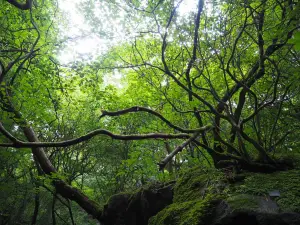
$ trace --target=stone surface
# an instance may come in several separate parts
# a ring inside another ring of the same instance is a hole
[[[173,195],[173,187],[174,183],[170,183],[168,184],[154,184],[146,188],[141,188],[138,192],[130,194],[126,193],[123,193],[112,196],[108,202],[104,207],[103,212],[101,219],[101,224],[106,225],[147,225],[149,218],[156,214],[168,205],[172,203]]]
[[[263,213],[252,211],[253,212],[247,211],[237,211],[226,215],[226,216],[221,219],[218,223],[214,223],[213,225],[300,225],[300,214],[294,213]]]
[[[238,195],[233,198],[226,200],[222,201],[217,207],[214,215],[212,215],[213,218],[212,225],[300,225],[300,214],[290,212],[280,213],[276,202],[267,197],[247,195]]]

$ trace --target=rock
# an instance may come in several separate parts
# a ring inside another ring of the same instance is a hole
[[[238,194],[240,195],[233,196],[223,201],[218,205],[214,215],[213,216],[214,218],[211,224],[214,225],[300,225],[300,214],[287,212],[283,213],[279,213],[279,208],[275,201],[274,201],[268,197],[257,196],[242,194]]]
[[[269,191],[269,196],[272,197],[280,197],[280,191],[278,190],[271,190],[273,191]]]
[[[237,194],[227,198],[226,203],[230,209],[231,211],[244,209],[247,210],[253,210],[261,212],[272,213],[277,213],[279,212],[279,208],[276,202],[271,199],[270,197],[264,196],[257,196],[246,194]]]
[[[148,225],[148,219],[156,214],[168,205],[172,203],[173,195],[173,188],[174,182],[166,184],[159,184],[157,183],[149,186],[149,187],[140,189],[138,192],[132,194],[124,193],[119,194],[112,196],[108,202],[104,207],[102,216],[101,217],[101,224],[106,225]]]
[[[214,223],[213,225],[300,225],[300,214],[296,213],[263,213],[252,211],[236,211],[226,215],[226,216],[221,219],[218,223]]]
[[[256,196],[244,194],[240,194],[228,198],[228,199],[223,201],[218,205],[214,215],[213,214],[214,219],[213,220],[212,225],[300,225],[300,214],[296,213],[281,213],[279,208],[275,201],[274,201],[268,197]]]
[[[245,178],[235,183],[226,183],[222,178],[222,174],[212,171],[203,171],[195,169],[191,169],[178,179],[174,188],[174,196],[173,203],[149,219],[149,225],[252,225],[300,225],[300,215],[298,210],[300,207],[297,203],[297,196],[299,196],[299,171],[286,171],[270,174],[244,174]],[[273,189],[277,192],[271,193],[272,197],[268,196]],[[289,212],[291,208],[293,212]]]

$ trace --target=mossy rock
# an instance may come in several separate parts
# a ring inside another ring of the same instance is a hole
[[[183,175],[178,179],[174,188],[174,195],[173,202],[176,203],[176,202],[181,203],[179,202],[193,201],[197,199],[203,199],[206,195],[213,194],[219,194],[223,191],[225,186],[223,181],[224,176],[221,172],[214,169],[208,170],[205,171],[198,167],[196,167],[189,170],[185,171]]]
[[[234,187],[236,188],[235,192],[240,193],[244,193],[252,195],[259,196],[269,197],[269,193],[275,190],[279,192],[280,196],[274,198],[280,209],[280,211],[287,212],[300,212],[300,170],[290,170],[286,171],[278,172],[270,174],[254,174],[249,176],[245,179],[244,184]]]
[[[208,170],[204,170],[200,168],[194,168],[182,172],[182,174],[175,184],[163,184],[145,187],[134,193],[121,195],[112,197],[108,204],[104,207],[103,220],[103,224],[116,225],[206,225],[270,225],[300,225],[300,220],[300,199],[300,171],[296,170],[282,171],[269,174],[249,173],[251,172],[239,174],[246,179],[239,179],[239,182],[231,183],[227,182],[222,172],[214,169]]]
[[[189,224],[193,225],[212,224],[218,224],[218,221],[223,221],[219,224],[231,224],[232,220],[247,222],[256,221],[257,224],[264,224],[264,217],[268,221],[273,221],[273,219],[278,217],[280,211],[286,212],[288,211],[299,212],[300,206],[300,171],[296,170],[285,171],[268,174],[247,173],[244,181],[231,185],[226,182],[222,173],[216,170],[204,171],[199,168],[193,168],[185,172],[178,180],[174,188],[174,194],[173,203],[161,211],[149,220],[149,225],[182,225]],[[280,193],[280,196],[276,198],[271,198],[268,193],[277,189]],[[299,214],[293,214],[298,221]],[[221,202],[220,198],[224,199]]]
[[[230,197],[226,199],[226,201],[233,210],[239,210],[244,209],[253,210],[257,210],[259,207],[259,199],[255,196],[244,194],[237,194],[239,195],[230,196]]]
[[[252,211],[270,213],[275,213],[279,212],[279,208],[275,201],[274,202],[271,198],[264,196],[257,196],[246,194],[238,194],[228,197],[226,200],[226,202],[231,211]]]
[[[174,193],[173,204],[168,206],[153,217],[151,217],[148,224],[151,225],[203,225],[208,224],[212,217],[213,212],[225,187],[223,174],[219,171],[213,169],[209,170],[204,170],[198,167],[196,167],[183,172],[180,178],[178,179],[174,188]]]
[[[211,198],[207,198],[203,200],[198,200],[190,201],[179,203],[174,203],[170,205],[161,211],[156,215],[149,220],[148,225],[204,225],[209,224],[209,222],[212,218],[211,216],[218,201],[212,201]]]

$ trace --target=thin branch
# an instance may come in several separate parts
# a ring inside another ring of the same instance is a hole
[[[258,108],[248,117],[242,120],[242,124],[245,124],[246,123],[253,118],[262,110],[266,107],[271,105],[275,102],[276,98],[275,92],[276,93],[275,87],[274,89],[275,90],[274,93],[273,98],[272,100],[267,102],[263,104]],[[283,102],[285,100],[285,96],[286,96],[291,86],[291,85],[292,84],[288,85],[281,99],[280,101],[279,99],[279,102]]]
[[[277,142],[269,148],[271,149],[274,149],[275,147],[283,142],[288,135],[292,133],[292,131],[290,130],[286,132],[282,137],[277,140],[279,141],[275,141]]]
[[[158,163],[159,167],[160,172],[162,170],[163,170],[167,163],[169,163],[175,155],[182,151],[187,145],[197,138],[200,134],[200,132],[196,132],[195,134],[186,141],[180,145],[176,147],[176,149],[165,157],[163,160]]]
[[[201,154],[207,162],[210,167],[212,167],[212,165],[210,161],[209,160],[201,150],[198,146],[197,144],[193,143],[193,144]]]
[[[203,98],[199,96],[199,95],[192,91],[181,82],[179,80],[170,70],[166,61],[165,54],[167,46],[167,41],[166,41],[168,33],[167,31],[170,25],[177,8],[181,2],[181,0],[173,10],[171,14],[166,27],[166,31],[162,38],[163,40],[161,41],[163,41],[161,49],[161,60],[163,64],[164,68],[164,69],[158,68],[163,71],[164,71],[164,73],[173,79],[177,84],[179,86],[196,98],[210,109],[211,112],[225,119],[227,119],[227,117],[223,115],[219,115],[219,114],[212,105]]]
[[[5,129],[1,122],[0,123],[0,132],[8,139],[14,143],[18,141],[17,138],[16,138]]]
[[[10,82],[11,86],[13,83],[13,82],[17,75],[23,67],[26,61],[32,57],[34,53],[40,50],[39,48],[35,50],[34,49],[38,43],[41,37],[40,32],[35,22],[34,21],[32,13],[32,11],[30,8],[30,19],[31,23],[36,31],[37,32],[37,36],[30,50],[30,52],[23,56],[22,57],[22,52],[20,52],[21,54],[14,60],[9,63],[8,64],[6,68],[0,74],[0,85],[3,81],[5,76],[12,68],[15,64],[22,60],[23,60],[21,64],[20,64]]]
[[[192,87],[190,77],[190,72],[193,65],[196,59],[197,55],[196,53],[197,53],[198,40],[198,36],[200,24],[200,17],[202,13],[203,7],[203,0],[199,0],[198,3],[198,10],[195,23],[194,38],[193,46],[193,50],[192,57],[188,64],[188,66],[186,72],[186,77],[188,85],[188,89],[190,90],[189,95],[189,101],[192,101],[192,93],[191,95]]]

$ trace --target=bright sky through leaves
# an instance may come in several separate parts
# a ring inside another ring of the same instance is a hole
[[[62,35],[68,40],[65,48],[60,52],[59,60],[62,64],[66,64],[72,62],[82,59],[88,61],[93,59],[107,50],[109,45],[110,46],[118,43],[120,40],[116,39],[109,39],[106,37],[98,35],[92,32],[92,28],[85,19],[78,7],[83,1],[81,0],[60,0],[59,3],[60,8],[66,13],[68,21],[67,29],[65,28],[62,29]],[[183,16],[191,12],[196,10],[197,6],[197,0],[184,0],[178,9],[179,16]],[[112,25],[123,34],[122,29],[119,25],[120,16],[119,18],[115,18]],[[95,5],[101,4],[101,0]],[[121,40],[125,38],[127,37],[120,37]]]

